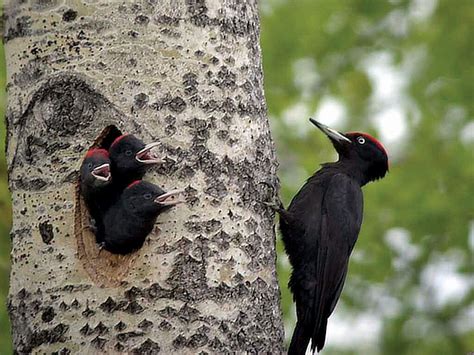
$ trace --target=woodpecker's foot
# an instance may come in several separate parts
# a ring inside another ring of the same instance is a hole
[[[270,208],[275,211],[280,213],[285,210],[284,206],[282,202],[278,196],[275,196],[273,201],[260,201],[258,200],[256,201]]]
[[[290,212],[287,211],[279,197],[279,196],[275,195],[273,200],[272,202],[264,201],[257,201],[262,204],[270,208],[274,211],[278,213],[280,216],[280,220],[284,220],[287,223],[298,225],[297,221]]]
[[[260,200],[255,200],[258,202],[270,208],[275,211],[280,212],[285,210],[284,206],[280,199],[278,195],[278,192],[275,185],[269,182],[265,181],[262,181],[258,183],[261,185],[265,185],[268,189],[266,194],[271,200],[264,201]]]
[[[266,206],[271,208],[276,211],[279,211],[284,209],[284,208],[283,204],[279,198],[277,198],[277,201],[269,202],[263,202]]]

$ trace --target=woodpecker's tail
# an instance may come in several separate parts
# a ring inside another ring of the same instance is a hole
[[[317,333],[313,334],[311,348],[313,354],[316,348],[318,352],[322,350],[324,346],[325,342],[327,326],[327,320],[328,319],[324,318],[320,327]]]
[[[304,355],[308,346],[311,336],[311,332],[306,329],[301,321],[297,321],[297,322],[291,341],[288,351],[288,355]]]

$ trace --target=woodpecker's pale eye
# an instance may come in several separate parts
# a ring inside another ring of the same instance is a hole
[[[126,156],[132,156],[132,154],[133,154],[131,150],[126,150],[125,153]]]
[[[365,143],[365,139],[362,137],[358,137],[357,140],[359,144],[364,144]]]
[[[144,193],[144,198],[148,200],[152,198],[152,195],[149,193],[145,194]]]

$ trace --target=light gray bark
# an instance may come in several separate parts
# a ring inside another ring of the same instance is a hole
[[[32,0],[6,2],[5,38],[8,73],[8,135],[7,150],[10,186],[13,199],[12,264],[9,306],[15,350],[19,353],[91,353],[95,352],[172,353],[281,352],[283,334],[275,269],[275,249],[272,214],[255,200],[268,200],[277,188],[276,162],[266,114],[259,42],[259,20],[256,0],[162,0],[122,1],[88,0],[79,1]],[[141,250],[129,256],[119,257],[98,250],[85,223],[87,218],[76,190],[79,164],[87,149],[108,124],[147,140],[160,139],[169,160],[165,165],[150,172],[145,178],[167,189],[185,188],[187,203],[159,217],[157,226]]]

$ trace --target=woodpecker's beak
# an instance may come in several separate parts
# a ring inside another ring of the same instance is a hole
[[[341,143],[345,142],[348,143],[352,143],[351,140],[341,133],[317,121],[312,118],[309,118],[310,122],[312,123],[323,132],[334,142]]]
[[[152,150],[152,149],[161,144],[158,142],[154,142],[149,144],[148,144],[141,150],[137,153],[135,157],[138,162],[145,164],[158,164],[163,162],[163,160],[156,155]]]
[[[107,182],[111,180],[110,165],[107,163],[105,163],[93,169],[91,173],[97,179],[101,181]]]
[[[182,196],[183,190],[173,190],[168,192],[157,197],[154,201],[156,203],[167,206],[172,206],[185,202],[182,198]]]

